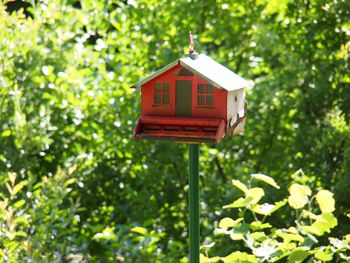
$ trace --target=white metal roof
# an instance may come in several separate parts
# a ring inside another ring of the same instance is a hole
[[[196,74],[207,80],[210,83],[219,88],[224,89],[228,91],[237,90],[249,86],[249,82],[244,79],[225,67],[209,57],[203,54],[198,54],[197,58],[191,58],[190,56],[186,56],[175,61],[162,68],[134,85],[133,87],[139,87],[147,82],[151,80],[168,70],[179,64]]]

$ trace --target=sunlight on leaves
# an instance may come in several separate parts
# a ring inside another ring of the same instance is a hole
[[[148,232],[146,228],[140,227],[133,227],[131,230],[132,232],[137,233],[142,235],[146,235]]]
[[[251,197],[252,199],[251,203],[254,204],[258,203],[264,195],[265,193],[263,189],[261,188],[255,187],[257,188],[252,188],[248,190],[247,197]]]
[[[291,253],[288,258],[288,262],[292,263],[293,262],[301,262],[308,257],[311,253],[309,252],[307,247],[299,247],[301,248],[294,249]]]
[[[315,257],[323,262],[331,261],[333,257],[333,254],[330,248],[328,247],[325,247],[318,249],[315,254]]]
[[[345,240],[349,245],[350,243],[350,234],[346,234],[348,235],[345,235]]]
[[[254,232],[249,235],[255,240],[260,242],[266,239],[267,237],[265,233],[263,232]]]
[[[327,190],[321,190],[317,193],[316,198],[317,202],[319,205],[322,212],[323,213],[330,213],[334,211],[335,209],[335,201],[333,197],[333,193]]]
[[[276,235],[282,238],[285,243],[290,243],[292,241],[304,242],[304,238],[300,235],[295,233],[291,233],[287,230],[284,229],[280,229],[276,231]]]
[[[220,259],[220,257],[215,257],[209,258],[203,254],[201,252],[200,254],[200,263],[215,263],[219,261]]]
[[[263,174],[252,174],[252,178],[258,180],[262,181],[278,189],[280,189],[279,185],[277,184],[273,178]]]
[[[273,226],[269,223],[263,223],[260,221],[255,221],[250,224],[250,228],[254,231],[264,229],[270,228]]]
[[[200,246],[200,250],[205,249],[212,248],[215,244],[215,242],[212,242],[206,245],[202,245]]]
[[[311,191],[309,187],[304,185],[296,184],[292,184],[289,190],[290,194],[288,201],[289,205],[294,208],[297,209],[303,208],[308,201],[308,196],[312,195],[311,194]]]
[[[232,180],[232,184],[242,191],[242,192],[247,193],[248,191],[248,190],[247,186],[240,181],[238,180]]]
[[[254,211],[256,213],[263,215],[270,215],[282,207],[287,203],[287,199],[284,199],[284,200],[276,202],[274,205],[266,203],[265,203],[261,205],[257,204],[252,206],[252,211]]]
[[[235,233],[231,232],[230,234],[230,238],[233,240],[242,240],[244,238],[243,234],[239,233]]]
[[[314,234],[320,236],[327,232],[329,233],[331,229],[335,227],[337,224],[337,219],[333,214],[329,213],[325,213],[318,216],[317,215],[316,221],[309,226],[301,226],[302,229],[312,234]]]
[[[243,252],[238,251],[234,252],[225,257],[222,257],[221,260],[225,263],[239,262],[242,263],[256,263],[258,262],[255,256],[244,252]]]
[[[225,217],[227,218],[223,218],[219,223],[219,228],[223,229],[227,229],[235,226],[243,220],[243,218],[240,218],[236,220],[230,219],[232,218]]]
[[[244,207],[251,203],[254,198],[249,196],[250,197],[244,198],[242,198],[242,197],[236,200],[231,204],[223,206],[224,209],[229,208],[235,208]]]
[[[304,209],[302,212],[302,216],[304,217],[308,217],[314,220],[318,219],[317,218],[317,215],[316,215],[313,213],[309,211]]]
[[[267,240],[266,241],[268,242],[263,242],[262,245],[256,248],[253,248],[253,251],[256,256],[259,257],[263,258],[263,260],[269,258],[272,254],[276,252],[277,248],[277,247],[273,245]]]

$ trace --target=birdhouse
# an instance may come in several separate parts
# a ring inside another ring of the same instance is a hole
[[[225,136],[231,136],[243,131],[246,116],[245,87],[249,86],[246,80],[204,54],[198,54],[193,51],[183,57],[176,60],[140,81],[132,87],[141,87],[141,115],[138,120],[133,135],[133,139],[162,139],[182,142],[197,143],[203,142],[210,143],[218,143]]]

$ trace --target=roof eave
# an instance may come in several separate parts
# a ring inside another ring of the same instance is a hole
[[[144,84],[155,78],[159,76],[168,70],[172,68],[178,64],[179,60],[176,60],[158,70],[152,74],[141,80],[132,86],[130,87],[134,89],[141,87]]]

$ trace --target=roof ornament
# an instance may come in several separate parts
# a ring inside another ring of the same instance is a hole
[[[194,45],[193,36],[191,32],[190,30],[189,33],[189,53],[185,55],[188,56],[193,59],[197,59],[198,55],[198,54],[194,49]]]

